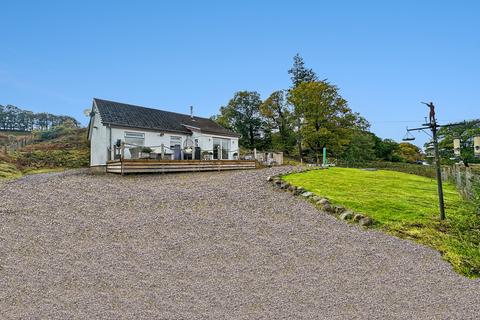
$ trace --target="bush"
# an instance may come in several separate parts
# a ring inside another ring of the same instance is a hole
[[[28,145],[17,152],[13,156],[17,166],[24,170],[44,168],[75,168],[89,166],[89,149],[86,137],[86,129],[79,129],[62,126],[57,126],[48,130],[37,133],[37,137],[48,140],[42,142]]]
[[[430,178],[435,178],[436,176],[435,170],[434,166],[428,166],[417,164],[413,164],[398,162],[377,161],[357,162],[349,162],[338,160],[337,166],[341,167],[354,168],[373,168],[387,170],[402,172],[406,173],[413,174]]]
[[[89,149],[78,150],[72,149],[70,150],[37,150],[26,153],[18,153],[16,156],[17,164],[26,168],[55,168],[57,167],[74,168],[84,167],[89,165]]]
[[[39,140],[43,141],[50,140],[58,138],[62,136],[69,135],[75,132],[76,129],[70,127],[62,126],[56,126],[46,130],[37,132],[37,133]]]

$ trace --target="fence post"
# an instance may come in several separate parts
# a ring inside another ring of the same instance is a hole
[[[467,198],[467,199],[471,199],[473,195],[472,193],[473,189],[472,183],[473,177],[472,173],[470,168],[466,167],[465,170],[465,189],[464,191]]]
[[[124,152],[125,146],[123,141],[121,144],[121,154],[120,158],[121,164],[121,175],[124,175],[124,166],[123,162],[124,158]]]

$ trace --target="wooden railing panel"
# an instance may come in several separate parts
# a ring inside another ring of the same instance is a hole
[[[112,173],[118,173],[122,174],[129,173],[152,173],[181,172],[216,171],[256,169],[256,162],[248,160],[165,160],[157,160],[141,159],[129,160],[125,159],[123,160],[112,160],[107,163],[107,172]]]

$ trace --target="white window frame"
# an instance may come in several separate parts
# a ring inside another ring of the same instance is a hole
[[[124,139],[126,144],[129,144],[137,146],[144,146],[145,144],[145,133],[140,132],[126,131],[124,133]]]
[[[216,160],[226,160],[230,159],[229,152],[230,154],[231,143],[230,139],[215,137],[213,137],[212,140],[214,148],[214,157],[216,152],[217,153],[216,157],[213,158]],[[215,142],[219,142],[219,144],[220,148],[215,149]],[[223,154],[225,151],[225,157]],[[223,147],[226,146],[226,148]]]

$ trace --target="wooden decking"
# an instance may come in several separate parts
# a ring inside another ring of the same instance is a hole
[[[156,173],[179,172],[214,171],[250,169],[256,169],[256,161],[252,160],[160,160],[138,159],[125,159],[123,160],[116,160],[108,161],[106,171],[110,173],[126,174],[131,173]]]

